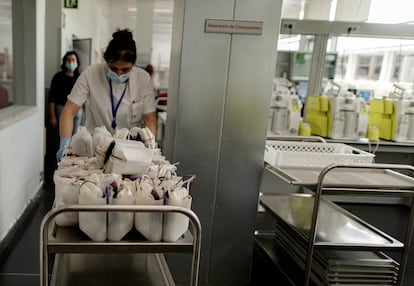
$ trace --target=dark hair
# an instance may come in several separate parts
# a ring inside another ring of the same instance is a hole
[[[78,67],[77,67],[74,72],[76,76],[77,74],[78,76],[79,72],[80,62],[79,57],[75,51],[68,51],[64,56],[62,59],[61,69],[65,72],[69,69],[66,68],[66,61],[69,55],[75,55],[77,61]]]
[[[150,75],[151,76],[152,76],[154,71],[153,66],[150,64],[149,64],[144,68]]]
[[[112,40],[110,41],[104,54],[104,58],[107,63],[113,62],[115,61],[122,60],[126,62],[130,62],[135,64],[137,58],[136,45],[131,32],[127,29],[121,30],[118,29],[115,33],[112,34]]]

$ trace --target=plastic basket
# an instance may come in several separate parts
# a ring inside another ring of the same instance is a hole
[[[304,142],[281,141],[275,140],[266,140],[264,161],[278,167],[318,167],[322,168],[334,163],[337,164],[369,164],[373,162],[375,155],[341,143],[326,143]]]

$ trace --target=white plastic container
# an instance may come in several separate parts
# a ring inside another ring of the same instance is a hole
[[[161,241],[162,237],[163,223],[163,212],[135,212],[135,227],[147,240],[156,242]],[[160,206],[164,205],[164,200],[145,200],[141,198],[137,197],[135,203],[137,205],[141,205]]]
[[[278,167],[314,167],[323,168],[331,164],[368,164],[373,163],[375,155],[341,143],[326,143],[304,142],[281,141],[277,140],[267,140],[265,148],[264,160],[271,165]]]
[[[107,232],[107,239],[111,241],[119,241],[133,228],[134,224],[134,212],[108,212],[107,220],[108,218],[107,227],[108,227]],[[115,199],[113,198],[110,200],[112,205],[134,205],[134,197],[131,192],[131,195],[121,196]]]
[[[178,240],[188,229],[189,225],[189,218],[181,213],[176,213],[173,212],[164,214],[163,229],[162,237],[163,241],[170,242],[174,242]],[[174,200],[166,198],[165,201],[165,205],[176,206],[185,207],[183,208],[191,209],[192,200],[192,196],[185,196],[187,197],[181,200]]]
[[[88,237],[94,241],[105,241],[107,237],[107,212],[79,212],[79,227]],[[81,186],[79,197],[79,204],[90,205],[107,205],[107,199],[103,195],[102,190],[91,182],[87,182]]]
[[[146,148],[142,142],[127,140],[117,139],[112,154],[109,159],[105,166],[105,173],[113,173],[125,175],[136,175],[140,176],[144,174],[148,171],[152,161],[153,154],[153,150]]]
[[[79,200],[79,193],[80,187],[84,181],[84,177],[89,173],[81,168],[75,167],[70,168],[60,169],[55,171],[53,178],[55,186],[55,196],[54,207],[67,206],[71,205],[78,204]],[[66,212],[60,214],[56,216],[56,224],[60,226],[74,226],[78,225],[78,212]]]

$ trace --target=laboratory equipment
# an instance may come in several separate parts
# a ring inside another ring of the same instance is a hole
[[[307,113],[305,118],[305,122],[309,123],[313,134],[325,137],[329,137],[335,139],[356,139],[365,137],[368,127],[368,112],[365,100],[352,92],[336,83],[332,83],[330,88],[325,95],[319,96],[308,96],[307,105]]]
[[[294,92],[292,88],[292,83],[286,79],[282,78],[275,78],[273,82],[273,88],[271,100],[271,121],[270,128],[272,132],[278,135],[298,135],[299,131],[299,127],[301,119],[301,114],[302,104],[298,96]]]
[[[387,140],[392,140],[398,142],[414,142],[414,98],[411,97],[405,94],[405,89],[395,84],[394,85],[395,89],[389,96],[389,98],[378,99],[374,99],[371,101],[369,115],[369,126],[376,126],[379,130],[379,138]]]
[[[358,139],[366,136],[368,125],[368,114],[364,99],[360,98],[359,96],[335,83],[332,83],[332,88],[326,92],[329,99],[329,109],[327,113],[328,119],[328,137],[335,139]]]

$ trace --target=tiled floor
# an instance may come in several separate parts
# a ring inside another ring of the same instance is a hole
[[[39,203],[36,207],[30,222],[25,226],[24,230],[16,242],[6,260],[0,264],[0,286],[39,286],[39,227],[44,214],[51,208],[53,200],[53,185],[48,182],[43,189]],[[355,205],[345,205],[344,207],[369,222],[397,237],[401,236],[401,226],[404,222],[402,218],[406,215],[406,210],[398,208],[386,207],[379,207]],[[251,286],[281,285],[282,286],[288,285],[283,277],[278,271],[276,267],[256,248],[254,254]],[[414,285],[414,248],[411,249],[405,277],[404,286],[409,286]],[[395,219],[400,223],[395,225]]]

